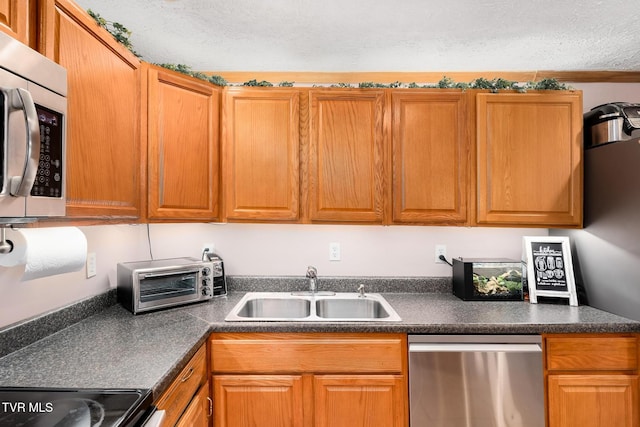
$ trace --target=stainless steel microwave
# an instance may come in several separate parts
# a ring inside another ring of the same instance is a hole
[[[219,257],[214,256],[209,260],[204,261],[194,258],[175,258],[134,262],[118,263],[117,268],[117,299],[126,308],[134,314],[208,300],[216,296],[221,296],[227,293],[223,262]]]
[[[65,69],[27,46],[0,32],[0,111],[2,115],[0,122],[0,135],[2,139],[0,151],[0,223],[5,224],[35,221],[38,217],[64,216],[66,203],[65,186],[66,154],[65,150],[67,107],[67,74]]]

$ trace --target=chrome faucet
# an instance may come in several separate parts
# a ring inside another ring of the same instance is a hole
[[[316,283],[317,279],[317,270],[316,268],[312,266],[308,266],[306,273],[306,278],[308,279],[309,283],[309,291],[313,294],[315,294],[317,287]]]

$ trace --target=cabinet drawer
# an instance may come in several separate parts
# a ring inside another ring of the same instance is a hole
[[[546,337],[545,341],[546,349],[546,362],[548,370],[637,370],[638,351],[637,338],[632,336],[618,336],[604,337]]]
[[[210,340],[212,369],[215,373],[301,373],[307,372],[322,373],[369,373],[373,372],[396,373],[404,373],[406,364],[406,334],[353,334],[333,333],[327,334],[285,333],[281,334],[271,333],[213,333]]]
[[[206,347],[202,346],[159,399],[156,405],[158,409],[166,411],[162,426],[173,426],[187,407],[189,403],[200,387],[207,379],[206,356]]]

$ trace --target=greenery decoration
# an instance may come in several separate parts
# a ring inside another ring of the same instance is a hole
[[[292,87],[294,86],[294,82],[283,81],[278,84],[279,87]]]
[[[132,53],[137,57],[141,59],[141,55],[136,52],[133,48],[133,46],[130,40],[131,32],[125,26],[121,24],[116,22],[108,21],[90,9],[87,10],[89,15],[93,18],[98,25],[108,31],[115,39],[117,41],[128,49]]]
[[[243,86],[252,86],[267,87],[271,87],[274,85],[273,84],[269,82],[264,80],[259,82],[255,79],[248,81],[243,83]]]
[[[220,86],[225,86],[229,83],[222,77],[218,75],[208,75],[204,73],[200,72],[192,71],[190,67],[184,64],[158,63],[153,64],[171,70],[203,80],[207,81],[213,84]]]

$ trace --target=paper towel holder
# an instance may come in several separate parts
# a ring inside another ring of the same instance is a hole
[[[2,225],[4,226],[0,226],[0,254],[6,254],[10,253],[13,249],[13,244],[9,241],[6,238],[6,225]]]

